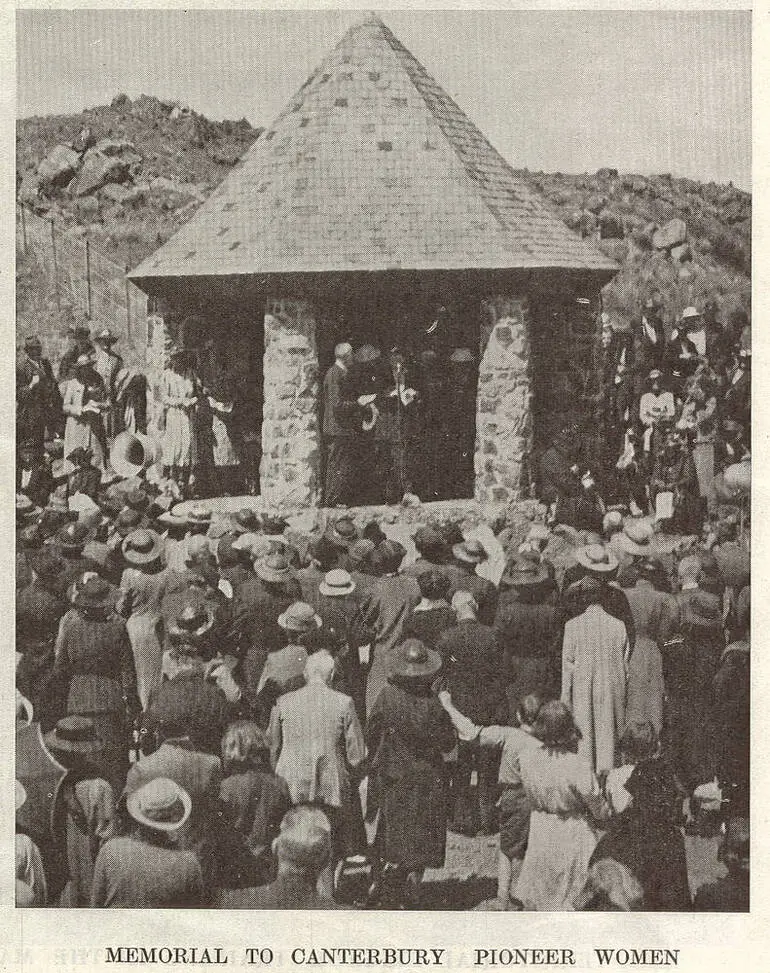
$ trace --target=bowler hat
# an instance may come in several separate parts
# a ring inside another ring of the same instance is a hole
[[[79,715],[70,715],[59,720],[54,729],[45,735],[44,740],[47,747],[65,753],[85,755],[93,754],[103,750],[104,744],[96,731],[94,721],[87,717]]]
[[[298,601],[291,604],[283,613],[278,616],[277,622],[280,627],[287,631],[302,633],[314,631],[322,626],[322,620],[309,604]]]
[[[163,832],[177,831],[189,818],[192,808],[192,801],[189,793],[170,778],[160,777],[151,780],[127,797],[126,804],[128,812],[135,821],[151,829]]]
[[[391,659],[390,675],[402,679],[429,678],[435,676],[441,668],[442,660],[438,652],[428,648],[422,641],[414,638],[405,640],[394,649]]]
[[[346,570],[339,569],[327,572],[319,586],[319,590],[322,595],[335,597],[349,594],[353,592],[356,587],[355,583],[350,575]]]

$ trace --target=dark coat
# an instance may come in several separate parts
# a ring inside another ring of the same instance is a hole
[[[367,747],[370,755],[370,785],[374,784],[372,797],[379,802],[380,816],[376,841],[379,856],[384,860],[412,869],[443,866],[445,858],[447,803],[447,779],[442,754],[451,751],[455,742],[454,730],[448,715],[428,687],[415,683],[409,689],[389,682],[377,697],[366,727]],[[371,802],[367,813],[374,811]]]
[[[547,695],[558,695],[560,683],[561,657],[561,644],[558,614],[555,605],[545,602],[536,603],[520,601],[512,588],[501,592],[494,624],[498,640],[503,652],[505,678],[508,685],[508,698],[513,709],[524,695],[535,692]]]
[[[452,608],[447,604],[423,611],[412,610],[404,622],[403,633],[404,638],[415,638],[423,642],[431,649],[435,649],[442,633],[455,626],[457,622],[456,616]]]
[[[215,683],[204,680],[201,672],[185,671],[164,682],[150,694],[147,710],[143,720],[153,727],[159,727],[164,730],[164,735],[188,735],[202,751],[212,754],[219,752],[221,738],[228,724],[239,716],[239,706],[230,703]]]
[[[497,608],[498,590],[492,582],[477,575],[473,569],[469,570],[463,566],[455,564],[446,566],[444,570],[450,579],[450,590],[447,596],[451,603],[452,596],[458,591],[467,591],[472,594],[478,606],[478,619],[482,624],[490,626],[493,624]]]
[[[282,631],[277,624],[278,617],[294,602],[302,599],[302,592],[297,578],[291,578],[281,584],[267,584],[255,575],[245,580],[236,594],[233,607],[233,616],[236,629],[246,635],[247,644],[256,648],[262,648],[280,645],[283,640]]]
[[[37,464],[32,468],[30,478],[26,487],[22,488],[22,469],[18,465],[16,472],[16,490],[25,494],[31,501],[39,506],[45,506],[54,488],[54,482],[50,466],[45,461]]]
[[[560,499],[581,497],[583,490],[579,476],[572,471],[572,464],[564,452],[555,446],[551,446],[541,457],[539,469],[539,499],[548,506]]]
[[[462,620],[441,635],[436,647],[444,662],[444,676],[455,706],[476,724],[487,725],[504,722],[506,716],[503,654],[493,628],[472,620]]]
[[[317,891],[315,882],[303,876],[294,874],[284,874],[268,885],[261,887],[223,890],[218,897],[218,907],[223,909],[294,910],[332,910],[344,908],[331,899],[327,898]]]
[[[325,438],[333,437],[348,436],[353,434],[352,424],[341,422],[338,417],[338,408],[340,404],[342,388],[346,373],[335,361],[325,374],[323,381],[323,420],[322,431]]]

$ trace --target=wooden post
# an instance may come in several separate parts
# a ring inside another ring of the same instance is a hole
[[[58,270],[55,235],[55,227],[54,220],[51,218],[51,236],[52,252],[54,272],[56,298],[58,311],[61,312],[60,292],[59,289]]]
[[[92,320],[92,303],[91,286],[90,263],[90,240],[86,237],[85,245],[86,267],[87,295],[87,311],[88,319]]]
[[[23,244],[23,251],[26,256],[28,251],[26,230],[25,207],[22,203],[20,207],[21,215],[22,238]]]

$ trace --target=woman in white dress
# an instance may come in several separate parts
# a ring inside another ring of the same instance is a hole
[[[161,443],[164,469],[164,473],[178,481],[186,482],[189,478],[192,460],[193,418],[193,411],[198,401],[194,377],[189,366],[187,355],[179,349],[172,351],[168,368],[164,370],[161,383],[161,393],[165,419],[165,428]]]
[[[63,397],[63,411],[66,418],[64,441],[64,454],[65,458],[80,446],[93,452],[93,465],[104,471],[106,464],[106,436],[102,412],[108,408],[107,397],[102,380],[94,370],[88,355],[81,355],[76,361],[74,377],[65,382]]]
[[[517,897],[529,911],[571,911],[586,881],[590,859],[599,839],[599,823],[609,817],[609,809],[602,795],[599,783],[588,759],[576,751],[580,735],[568,707],[560,701],[549,701],[542,706],[534,725],[534,734],[543,744],[542,748],[523,749],[519,757],[520,773],[524,791],[532,809],[528,844],[518,882]]]

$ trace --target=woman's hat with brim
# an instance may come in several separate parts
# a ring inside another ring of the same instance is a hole
[[[151,563],[158,560],[162,553],[162,541],[157,533],[148,529],[138,529],[127,535],[122,542],[122,548],[123,556],[129,563],[142,565]]]
[[[191,814],[192,802],[190,794],[170,778],[159,777],[150,781],[127,797],[126,806],[129,814],[137,823],[154,830],[166,833],[176,831],[184,825]]]
[[[99,610],[113,609],[115,598],[115,592],[113,586],[94,572],[86,572],[80,581],[76,582],[73,586],[72,602],[76,608]]]
[[[186,515],[186,520],[189,526],[207,526],[211,523],[212,517],[212,511],[207,507],[201,504],[194,504]]]
[[[301,633],[311,632],[321,628],[322,620],[309,604],[302,602],[294,602],[278,617],[277,622],[280,627],[286,631]]]
[[[59,752],[86,756],[101,752],[104,748],[104,742],[98,735],[92,719],[79,715],[70,715],[59,720],[54,730],[46,734],[44,738],[45,743],[48,748]]]
[[[543,564],[537,555],[529,556],[522,554],[512,559],[501,578],[501,583],[510,586],[517,588],[541,584],[549,580],[550,576],[547,566]]]
[[[200,604],[188,603],[168,625],[168,633],[171,638],[177,640],[195,640],[200,639],[210,632],[214,624],[214,614],[206,605]]]
[[[634,556],[644,556],[649,554],[651,540],[654,534],[652,527],[647,521],[631,518],[626,518],[619,540],[620,546],[625,552]]]
[[[259,578],[270,583],[279,583],[293,577],[293,571],[287,559],[282,554],[270,554],[256,561],[254,565],[254,569]]]
[[[337,547],[348,550],[353,543],[358,539],[358,531],[352,519],[348,517],[342,517],[331,524],[327,533],[330,540]]]
[[[336,597],[346,595],[352,593],[356,587],[355,583],[350,575],[347,571],[340,569],[335,569],[327,573],[319,586],[319,590],[322,595],[332,597]]]
[[[77,555],[81,553],[86,544],[91,538],[91,531],[84,525],[77,523],[69,523],[58,530],[54,536],[54,545],[63,555]]]
[[[391,658],[390,675],[402,679],[424,679],[431,678],[438,673],[442,665],[442,659],[438,652],[428,648],[423,642],[417,639],[410,638],[405,640],[395,648]]]
[[[481,542],[475,539],[470,539],[453,545],[452,550],[453,555],[456,559],[465,563],[477,565],[487,560],[488,556],[487,552]]]
[[[574,556],[578,564],[590,572],[598,574],[609,574],[617,569],[619,563],[617,559],[607,548],[599,544],[592,544],[576,551]]]

